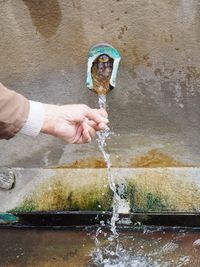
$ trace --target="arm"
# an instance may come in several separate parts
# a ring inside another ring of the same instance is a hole
[[[0,100],[0,139],[8,139],[14,136],[18,132],[31,136],[37,136],[40,132],[58,137],[68,143],[82,144],[83,143],[90,142],[95,135],[96,131],[104,129],[108,122],[106,110],[100,109],[92,109],[85,105],[67,105],[61,106],[45,104],[28,100],[22,96],[8,89],[1,85],[0,90],[1,95]]]
[[[26,98],[19,94],[6,88],[0,82],[0,139],[9,139],[16,135],[20,130],[23,126],[27,120],[29,112],[30,106],[29,102]]]

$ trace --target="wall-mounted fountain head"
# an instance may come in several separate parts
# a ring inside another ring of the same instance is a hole
[[[99,44],[94,46],[90,49],[88,57],[87,72],[87,79],[86,83],[88,88],[93,91],[100,95],[105,94],[109,92],[115,87],[117,74],[118,69],[120,60],[121,60],[121,56],[119,52],[109,44]]]

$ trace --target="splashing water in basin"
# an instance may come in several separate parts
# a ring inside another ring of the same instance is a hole
[[[182,231],[168,232],[161,228],[159,231],[151,230],[146,228],[143,232],[134,232],[130,231],[125,233],[120,232],[119,237],[120,243],[123,248],[119,252],[118,258],[114,257],[105,250],[109,250],[110,242],[102,235],[98,238],[101,242],[101,249],[104,253],[102,262],[100,263],[88,257],[90,252],[95,246],[89,235],[88,230],[91,234],[95,229],[90,228],[86,231],[78,231],[42,230],[18,230],[16,229],[12,231],[4,229],[0,229],[0,240],[1,262],[0,266],[9,267],[17,267],[21,266],[32,267],[48,267],[53,266],[66,267],[84,267],[88,266],[93,267],[97,266],[108,267],[181,267],[187,266],[196,267],[200,266],[199,252],[200,252],[199,232],[192,232]]]

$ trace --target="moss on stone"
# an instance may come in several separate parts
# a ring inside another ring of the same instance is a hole
[[[129,201],[130,205],[130,210],[134,212],[156,212],[164,210],[168,209],[167,208],[167,207],[164,200],[159,196],[150,192],[146,191],[146,190],[139,187],[135,184],[132,184],[132,183],[128,185],[128,195],[127,197]]]
[[[68,206],[67,209],[70,210],[80,210],[87,211],[85,210],[91,211],[95,211],[110,210],[112,205],[112,193],[108,188],[105,192],[101,192],[101,190],[93,189],[92,191],[82,192],[82,194],[78,195],[76,193],[72,192],[69,194],[67,201]]]
[[[147,205],[146,207],[148,211],[162,211],[165,207],[161,198],[157,196],[154,196],[150,191],[148,194],[147,192],[146,199],[146,205]]]
[[[112,206],[112,194],[111,190],[107,187],[89,186],[86,188],[79,188],[72,190],[69,184],[67,184],[61,179],[53,179],[47,184],[46,182],[41,185],[40,188],[32,192],[32,194],[22,202],[22,204],[12,210],[13,213],[22,212],[59,210],[72,211],[103,211],[111,210]]]
[[[34,201],[31,199],[26,199],[20,206],[13,209],[8,212],[14,213],[23,212],[31,212],[35,210],[36,209],[36,205]]]

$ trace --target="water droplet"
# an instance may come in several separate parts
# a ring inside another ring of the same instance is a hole
[[[200,239],[197,239],[197,240],[193,242],[193,246],[200,246]]]

